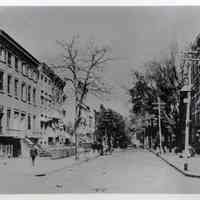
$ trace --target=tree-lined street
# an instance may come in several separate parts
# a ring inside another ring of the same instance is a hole
[[[5,193],[78,193],[133,193],[199,193],[200,179],[189,178],[184,176],[169,166],[153,154],[145,150],[133,149],[124,151],[116,152],[112,155],[105,156],[71,167],[62,170],[44,177],[22,176],[12,174],[12,176],[8,176],[8,174],[0,175],[4,180],[0,185],[0,192]]]
[[[0,178],[0,193],[14,194],[21,193],[131,193],[199,193],[200,181],[200,39],[198,19],[200,18],[199,9],[174,7],[166,8],[159,7],[87,8],[34,7],[28,9],[22,8],[2,8],[1,16],[2,28],[0,32]]]

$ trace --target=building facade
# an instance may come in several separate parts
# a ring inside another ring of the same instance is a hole
[[[53,130],[55,134],[52,138],[57,138],[57,142],[60,142],[61,136],[59,135],[64,135],[64,128],[62,119],[64,111],[58,109],[63,102],[62,101],[64,82],[48,67],[44,64],[42,64],[12,38],[2,30],[0,30],[0,156],[7,156],[16,157],[21,155],[24,156],[28,156],[30,145],[34,142],[42,145],[46,145],[50,144],[49,139],[51,132],[46,129],[55,125]],[[55,95],[58,99],[54,98]]]
[[[40,107],[39,112],[40,129],[42,137],[38,140],[38,143],[44,147],[50,146],[53,145],[63,145],[65,144],[66,134],[67,134],[65,128],[64,120],[66,112],[65,111],[63,106],[65,99],[65,97],[63,93],[63,90],[65,86],[65,82],[58,77],[50,67],[49,67],[44,63],[40,65],[39,70],[39,75],[40,73],[38,84],[39,84],[40,94],[39,93],[40,99]]]

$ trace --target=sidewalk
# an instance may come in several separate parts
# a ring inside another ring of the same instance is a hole
[[[77,165],[87,161],[92,160],[98,157],[98,153],[94,153],[91,152],[87,153],[81,153],[79,156],[79,160],[75,160],[75,157],[73,156],[65,158],[52,160],[53,159],[47,158],[42,158],[40,157],[36,158],[35,167],[32,166],[31,159],[26,158],[22,159],[23,158],[0,159],[0,174],[8,173],[10,175],[15,174],[22,175],[43,176],[56,172],[69,167],[69,168],[75,165]]]
[[[190,177],[196,178],[200,178],[200,156],[196,155],[195,157],[192,157],[186,160],[188,160],[188,171],[185,171],[184,168],[185,158],[180,158],[179,156],[180,154],[171,153],[167,153],[160,155],[156,154],[156,152],[152,150],[148,150],[153,153],[157,156],[159,157],[168,164],[184,175]]]

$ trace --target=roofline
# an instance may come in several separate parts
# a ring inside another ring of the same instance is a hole
[[[64,87],[66,84],[66,82],[57,74],[56,73],[52,68],[45,63],[44,62],[39,64],[41,65],[41,66],[49,70],[49,72],[53,75],[54,79],[58,79],[62,86]],[[45,73],[44,70],[43,72]],[[47,73],[46,75],[48,76]]]
[[[18,43],[10,36],[4,31],[1,29],[0,30],[0,36],[1,36],[13,45],[20,51],[24,54],[36,64],[37,64],[41,63],[32,55],[24,48]]]

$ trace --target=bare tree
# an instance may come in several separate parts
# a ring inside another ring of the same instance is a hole
[[[94,42],[89,42],[83,50],[79,42],[80,41],[78,37],[74,36],[71,41],[67,42],[63,41],[58,41],[59,45],[63,48],[64,52],[63,59],[64,57],[63,64],[64,65],[54,66],[58,71],[62,73],[63,77],[66,82],[70,83],[70,87],[74,98],[75,106],[75,114],[74,125],[73,129],[75,137],[75,159],[78,159],[78,135],[77,130],[80,124],[82,111],[84,105],[88,94],[91,94],[100,97],[104,94],[109,94],[110,90],[107,86],[106,87],[102,78],[102,74],[104,67],[109,61],[113,60],[110,55],[110,48],[105,46],[101,47],[97,46]]]

